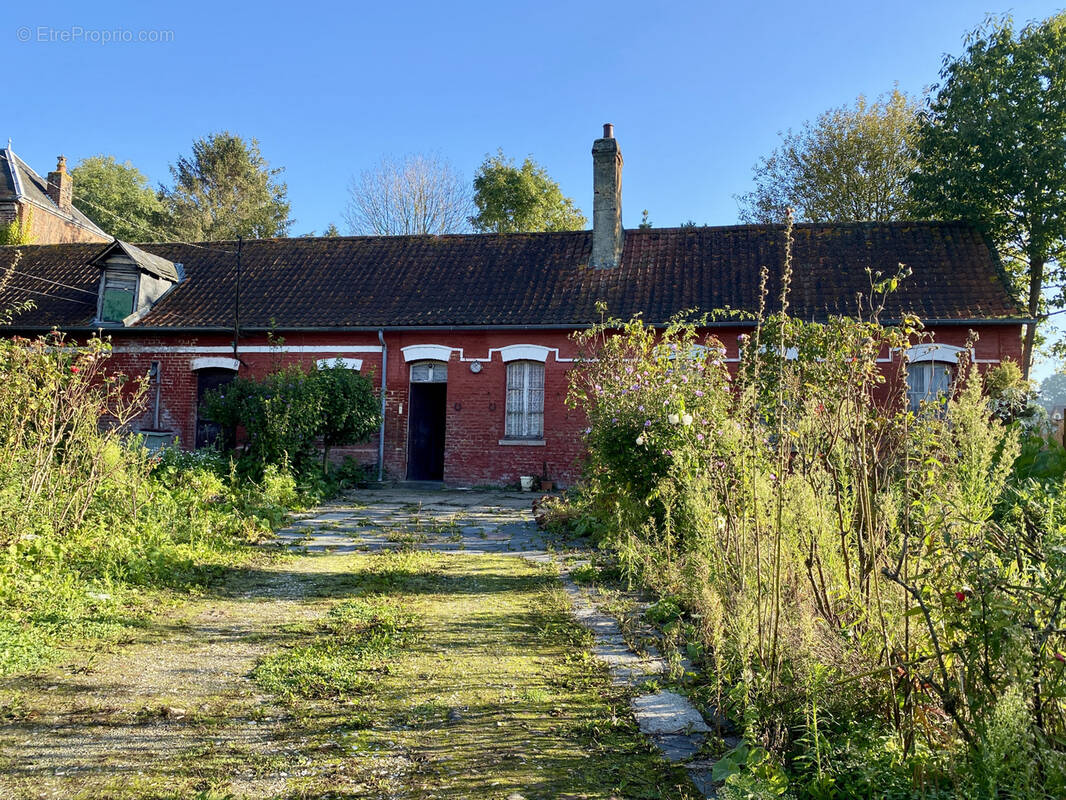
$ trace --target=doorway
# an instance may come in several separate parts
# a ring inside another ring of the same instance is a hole
[[[445,362],[433,361],[412,363],[409,402],[407,480],[443,481],[444,466],[447,389],[447,366]]]
[[[195,441],[196,450],[217,444],[224,447],[227,443],[224,437],[228,433],[217,423],[204,419],[202,409],[204,397],[207,392],[220,388],[232,382],[236,374],[233,370],[222,368],[205,368],[197,371],[197,395]]]

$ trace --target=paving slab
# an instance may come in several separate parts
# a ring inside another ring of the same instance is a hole
[[[656,693],[634,698],[631,705],[642,733],[654,735],[689,734],[695,732],[710,732],[709,728],[701,715],[683,695],[666,690]]]

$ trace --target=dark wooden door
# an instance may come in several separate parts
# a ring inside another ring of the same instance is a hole
[[[203,418],[202,409],[203,399],[206,392],[222,387],[230,383],[236,375],[234,371],[226,369],[202,369],[197,372],[197,403],[196,436],[195,447],[198,449],[211,446],[217,442],[221,445],[225,443],[220,440],[224,433],[220,425]]]
[[[411,383],[410,388],[408,461],[408,480],[443,480],[446,413],[446,383]]]

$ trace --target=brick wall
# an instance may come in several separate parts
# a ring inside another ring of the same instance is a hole
[[[450,485],[513,484],[523,475],[545,475],[563,486],[573,483],[580,473],[584,416],[566,407],[568,376],[576,350],[565,332],[515,331],[387,332],[388,359],[385,449],[386,477],[406,479],[409,406],[409,363],[404,360],[403,348],[418,345],[449,346],[444,478]],[[194,337],[131,337],[128,332],[116,332],[110,368],[133,376],[147,373],[153,360],[160,363],[161,391],[160,428],[176,433],[186,448],[195,442],[197,376],[192,368],[194,359],[206,357],[232,357],[231,338],[222,335]],[[284,364],[295,363],[313,369],[318,359],[341,357],[362,359],[362,372],[380,387],[381,352],[348,352],[344,348],[371,350],[379,346],[376,332],[287,334],[281,350],[271,349],[265,337],[241,338],[240,376],[260,377]],[[506,397],[506,365],[498,348],[519,343],[551,348],[544,365],[544,444],[538,446],[499,444],[504,435]],[[990,362],[1006,358],[1020,359],[1020,327],[987,325],[977,328],[976,358]],[[377,464],[377,436],[368,442],[336,451],[335,458],[352,455],[365,464]],[[936,342],[958,346],[966,344],[970,329],[951,325],[935,331]],[[736,358],[738,329],[719,330],[729,358]],[[150,428],[153,393],[148,392],[148,407],[134,427]],[[898,371],[898,360],[885,365],[886,372]],[[481,366],[480,373],[470,370],[475,359]],[[267,352],[249,352],[246,348],[259,348]],[[203,352],[206,347],[222,352]]]
[[[30,229],[33,244],[54,244],[79,242],[88,243],[109,243],[110,238],[99,235],[74,224],[65,218],[49,212],[37,206],[27,206],[23,205],[23,214],[28,208],[31,220]]]

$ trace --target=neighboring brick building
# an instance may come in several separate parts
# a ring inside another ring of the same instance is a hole
[[[196,417],[199,394],[237,375],[262,375],[284,362],[306,365],[342,358],[381,384],[383,366],[386,401],[384,437],[359,451],[367,463],[382,458],[386,475],[402,479],[442,479],[451,484],[510,483],[525,474],[544,475],[566,485],[578,475],[583,418],[565,405],[568,371],[577,353],[570,334],[598,320],[597,301],[605,301],[611,316],[661,323],[683,310],[755,309],[762,267],[779,283],[785,242],[781,225],[625,230],[620,227],[621,155],[607,130],[596,144],[594,231],[531,234],[270,239],[243,242],[238,280],[236,243],[23,247],[17,275],[8,273],[15,248],[0,248],[0,307],[37,293],[37,309],[15,319],[8,331],[30,333],[57,327],[78,336],[101,329],[114,339],[113,367],[130,374],[153,373],[159,391],[138,427],[178,436],[186,446],[211,437],[211,426]],[[856,296],[871,289],[867,268],[890,274],[903,262],[914,273],[889,300],[886,318],[914,312],[933,330],[938,346],[914,352],[914,378],[932,387],[954,363],[971,330],[979,335],[974,356],[987,364],[1019,356],[1024,314],[1008,292],[998,260],[983,238],[966,225],[941,223],[797,224],[794,233],[793,315],[814,320],[855,312]],[[719,322],[711,329],[726,345],[728,362],[738,360],[737,336],[751,330],[751,322]]]
[[[78,242],[95,243],[109,242],[113,239],[73,205],[73,179],[66,167],[65,157],[59,155],[56,170],[48,174],[47,179],[41,177],[20,159],[10,147],[0,149],[0,226],[7,226],[16,221],[28,227],[29,240],[36,244],[53,244]]]

